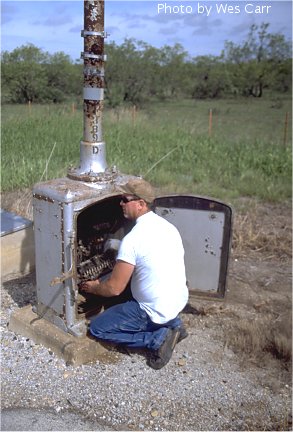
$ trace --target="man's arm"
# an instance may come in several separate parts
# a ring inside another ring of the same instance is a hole
[[[117,296],[122,293],[125,289],[129,281],[134,270],[134,265],[128,263],[120,260],[118,260],[115,265],[112,272],[110,278],[103,282],[101,282],[98,280],[83,282],[80,287],[84,292],[106,297],[110,297]]]

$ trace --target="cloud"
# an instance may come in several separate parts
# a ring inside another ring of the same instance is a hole
[[[17,9],[14,4],[13,6],[10,2],[4,1],[3,3],[2,1],[1,12],[1,13],[5,14],[10,13],[15,13]]]
[[[155,14],[157,15],[144,16],[145,19],[153,21],[159,23],[165,23],[167,24],[171,22],[178,21],[183,21],[185,17],[184,15],[176,14]]]
[[[158,13],[158,3],[165,3],[160,0],[153,1],[116,1],[106,0],[105,15],[105,29],[110,35],[108,41],[120,44],[127,38],[144,41],[149,44],[158,48],[167,44],[180,43],[192,55],[212,54],[216,55],[223,47],[225,40],[231,40],[237,44],[246,39],[247,33],[251,24],[259,24],[263,21],[270,23],[270,33],[280,32],[285,34],[286,38],[291,39],[292,23],[292,1],[270,1],[272,8],[272,13],[266,17],[246,14],[218,14],[215,5],[209,17],[197,13],[197,3],[206,4],[200,0],[176,2],[176,5],[192,5],[194,13]],[[0,0],[2,8],[2,48],[11,50],[25,42],[29,42],[43,46],[45,50],[54,51],[59,50],[62,42],[62,49],[74,58],[78,56],[83,43],[80,32],[83,28],[83,4],[82,0],[42,1],[4,1]],[[168,0],[167,5],[175,5],[174,1]],[[231,0],[225,0],[223,4],[228,4]],[[215,0],[219,5],[221,0]]]
[[[82,27],[81,29],[81,25],[77,25],[75,26],[70,28],[69,31],[71,33],[81,33]]]
[[[201,21],[192,32],[193,35],[208,35],[212,36],[213,35],[215,30],[218,31],[219,27],[223,25],[222,21],[219,19],[212,20],[208,18],[206,19]]]
[[[71,17],[67,16],[51,17],[44,21],[44,25],[47,26],[59,26],[65,24],[71,23],[72,21]]]
[[[44,20],[38,20],[33,22],[33,25],[37,25],[49,27],[54,27],[61,26],[65,24],[68,24],[72,22],[72,18],[70,16],[66,15],[53,15]]]
[[[107,27],[107,32],[109,35],[110,36],[114,34],[121,33],[121,29],[119,27],[115,26],[110,26],[112,27]]]
[[[160,23],[168,23],[172,21],[181,20],[183,19],[183,15],[165,14],[133,14],[126,12],[120,14],[114,13],[111,14],[112,18],[113,17],[119,16],[124,22],[127,21],[136,21],[134,22],[143,21],[150,21]]]
[[[232,27],[228,34],[229,36],[233,36],[232,37],[237,35],[238,36],[242,34],[244,35],[247,34],[249,27],[249,23],[246,21],[244,21],[240,23],[239,24]]]
[[[8,23],[9,22],[13,21],[14,17],[15,13],[16,15],[17,8],[13,5],[10,3],[6,2],[2,2],[1,11],[1,24],[3,25]]]
[[[206,16],[200,16],[194,13],[158,13],[157,12],[152,14],[150,13],[134,14],[126,12],[119,14],[121,25],[122,28],[147,28],[150,23],[155,24],[154,31],[158,34],[167,36],[172,34],[177,36],[179,32],[183,32],[186,36],[188,29],[192,30],[191,36],[203,34],[206,35],[210,34],[216,29],[220,28],[223,23],[220,18],[212,19]],[[118,14],[113,13],[112,16],[118,16]],[[184,40],[184,37],[180,38]],[[175,38],[173,38],[174,42]]]
[[[33,25],[48,27],[53,27],[64,26],[62,25],[73,23],[73,12],[71,8],[69,3],[56,1],[56,3],[52,2],[52,6],[46,2],[45,2],[43,10],[41,7],[42,6],[40,1],[37,1],[37,5],[38,7],[34,9],[35,13],[35,19],[32,24]]]
[[[140,22],[132,21],[134,22],[130,22],[128,25],[128,29],[130,28],[134,29],[136,28],[141,29],[146,28],[147,25],[141,22]]]
[[[160,34],[167,35],[175,34],[180,30],[178,29],[174,29],[174,27],[170,27],[166,28],[161,28],[159,31]]]

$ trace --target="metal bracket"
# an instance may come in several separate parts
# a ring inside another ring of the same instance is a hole
[[[103,78],[105,75],[105,74],[104,70],[98,70],[95,68],[91,68],[87,66],[84,69],[84,75],[90,77],[90,76],[95,77],[95,76]]]
[[[73,336],[80,337],[85,336],[87,329],[86,321],[84,320],[81,321],[72,325],[70,325],[67,327],[68,333],[72,334]]]
[[[81,37],[92,36],[101,36],[99,37],[108,38],[106,37],[110,36],[110,34],[104,31],[100,32],[95,31],[81,30]]]
[[[105,61],[107,60],[107,56],[105,55],[98,55],[86,52],[82,52],[81,54],[81,58],[85,58],[96,59],[101,61]]]
[[[84,87],[83,92],[83,99],[88,100],[96,100],[96,101],[105,99],[104,98],[104,89],[102,88]]]
[[[53,286],[62,283],[66,280],[73,277],[74,276],[73,271],[73,266],[71,265],[70,269],[66,272],[61,275],[61,276],[53,278],[50,283],[50,286]]]

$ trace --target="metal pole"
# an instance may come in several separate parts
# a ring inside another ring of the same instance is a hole
[[[104,0],[96,1],[84,1],[84,31],[81,33],[84,38],[84,51],[82,55],[84,60],[84,142],[102,142],[102,114],[104,94],[104,6]]]
[[[80,164],[79,168],[70,171],[68,175],[73,178],[86,181],[105,181],[107,176],[105,172],[107,168],[105,143],[102,136],[102,113],[103,107],[105,82],[104,77],[104,64],[106,57],[104,54],[104,39],[106,36],[104,29],[104,0],[84,0],[84,30],[82,30],[81,35],[84,39],[84,51],[81,55],[84,61],[83,111],[84,117],[84,127],[83,140],[80,144]]]

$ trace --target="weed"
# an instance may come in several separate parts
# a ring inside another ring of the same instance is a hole
[[[254,358],[260,366],[264,361],[265,353],[267,353],[283,361],[289,365],[291,361],[292,357],[291,324],[292,320],[291,316],[286,315],[275,320],[270,318],[258,320],[241,319],[234,323],[233,327],[226,335],[226,343],[228,347],[232,348],[235,352],[242,353]]]
[[[291,232],[292,228],[288,221],[280,215],[279,220],[275,221],[270,219],[270,207],[267,203],[265,209],[258,207],[256,202],[251,200],[247,200],[244,209],[239,208],[234,217],[233,243],[233,252],[236,259],[239,256],[251,255],[251,251],[260,252],[268,258],[285,259],[283,260],[291,259],[292,255],[292,239]],[[282,212],[282,206],[280,206],[280,212]],[[268,223],[263,223],[265,219]]]

